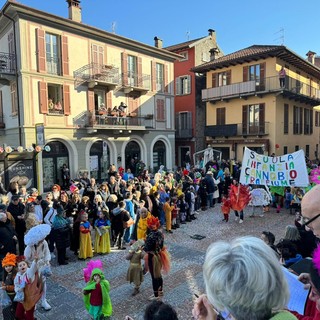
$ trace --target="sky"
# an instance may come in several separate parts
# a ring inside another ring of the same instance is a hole
[[[199,1],[187,0],[163,0],[159,1],[141,0],[124,0],[120,1],[100,0],[81,0],[83,23],[153,46],[155,35],[163,40],[164,47],[202,37],[208,35],[208,29],[215,29],[217,37],[217,41],[224,54],[228,54],[255,44],[266,45],[283,45],[305,58],[305,54],[310,50],[320,55],[320,45],[319,40],[320,20],[319,16],[320,0],[301,1],[295,0],[269,0],[265,2],[254,0],[233,0],[215,1],[203,0]],[[65,0],[19,0],[23,4],[44,11],[67,18],[68,14],[68,6]],[[1,9],[6,1],[0,0]]]

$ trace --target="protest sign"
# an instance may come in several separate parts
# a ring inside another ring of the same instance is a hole
[[[307,169],[305,159],[304,151],[300,150],[293,153],[272,157],[264,155],[258,154],[245,146],[240,178],[240,183],[247,185],[250,184],[258,185],[279,186],[284,187],[288,186],[299,187],[307,187],[309,184]]]

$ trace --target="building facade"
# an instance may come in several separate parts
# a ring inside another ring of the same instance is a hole
[[[303,149],[307,157],[311,159],[318,159],[319,145],[319,112],[315,111],[314,107],[320,104],[320,93],[319,89],[320,75],[320,69],[313,64],[309,56],[307,61],[284,46],[276,46],[254,45],[214,60],[193,69],[194,72],[203,72],[207,74],[207,81],[206,88],[202,92],[202,99],[206,104],[207,113],[205,133],[207,141],[213,148],[222,151],[223,159],[233,159],[242,160],[244,146],[261,153],[281,155]],[[279,72],[283,66],[285,73],[284,82],[280,83]]]
[[[206,147],[205,142],[204,130],[205,126],[205,105],[201,99],[201,89],[205,88],[205,75],[192,72],[191,69],[196,66],[200,65],[211,60],[213,55],[215,58],[223,56],[223,52],[219,47],[216,40],[216,32],[210,28],[207,36],[164,48],[184,57],[174,62],[175,96],[175,112],[176,134],[176,147],[175,152],[177,165],[184,166],[186,153],[189,151],[192,159],[192,154]]]
[[[69,166],[72,177],[76,177],[81,170],[87,170],[90,176],[102,181],[106,179],[109,165],[126,168],[134,161],[142,160],[148,169],[157,170],[161,164],[168,169],[174,168],[175,133],[174,122],[174,82],[173,63],[179,56],[166,50],[146,45],[81,23],[81,9],[79,0],[68,0],[69,20],[34,9],[12,1],[7,1],[0,14],[0,45],[1,49],[0,90],[0,145],[12,146],[11,156],[17,152],[17,146],[22,146],[24,150],[33,145],[48,146],[45,151],[35,154],[37,177],[42,177],[34,184],[42,190],[47,190],[53,183],[61,183],[61,168],[64,163]],[[3,152],[2,157],[7,158],[9,153]]]

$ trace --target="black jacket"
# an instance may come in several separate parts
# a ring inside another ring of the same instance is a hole
[[[11,202],[8,207],[7,210],[7,211],[11,213],[11,214],[15,220],[15,226],[16,232],[20,234],[21,232],[22,234],[26,231],[26,227],[25,220],[23,219],[19,219],[18,216],[20,216],[24,214],[25,210],[25,206],[20,202],[19,201],[17,205]]]
[[[9,219],[5,222],[0,221],[0,256],[5,256],[8,252],[16,254],[16,241],[12,238],[17,235],[16,234],[14,228],[13,228]]]

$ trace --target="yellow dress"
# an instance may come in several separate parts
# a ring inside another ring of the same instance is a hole
[[[96,232],[95,233],[95,238],[94,249],[95,253],[102,254],[109,253],[111,252],[110,239],[110,227],[108,226],[104,226],[102,227],[95,227]]]
[[[81,222],[80,225],[80,246],[78,258],[81,259],[93,258],[92,244],[90,230],[90,224],[87,220],[86,222]]]
[[[147,220],[150,216],[151,218],[151,214],[149,211],[146,218],[142,218],[140,215],[140,218],[138,222],[137,229],[137,238],[138,240],[141,239],[145,240],[146,239],[147,227]]]

